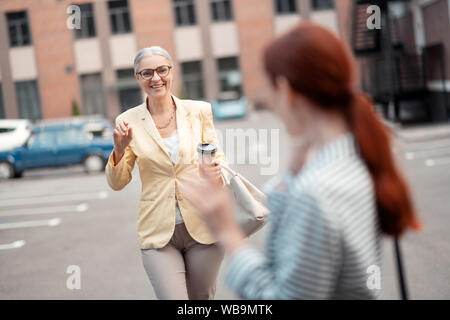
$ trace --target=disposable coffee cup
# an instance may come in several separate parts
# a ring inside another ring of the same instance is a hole
[[[217,147],[215,144],[211,143],[202,143],[198,144],[197,150],[199,154],[199,160],[203,163],[211,163],[213,160],[217,151]]]

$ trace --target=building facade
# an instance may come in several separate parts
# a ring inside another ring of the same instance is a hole
[[[396,7],[391,8],[393,21],[393,34],[398,36],[392,40],[403,52],[414,53],[421,57],[424,83],[426,91],[426,97],[425,106],[427,110],[429,120],[436,122],[446,122],[450,120],[450,0],[414,0],[407,3],[398,3]]]
[[[354,8],[352,45],[361,63],[362,84],[366,91],[379,103],[384,106],[385,116],[399,122],[449,122],[450,116],[450,0],[412,0],[408,1],[364,0],[358,0],[355,4]],[[368,30],[365,20],[367,16],[367,8],[377,3],[381,8],[382,26],[381,30]]]
[[[311,20],[322,24],[344,36],[348,35],[349,0],[113,0],[80,0],[76,1],[60,0],[1,0],[0,5],[0,118],[19,118],[40,119],[68,117],[79,112],[84,115],[100,114],[112,120],[121,112],[142,102],[144,97],[133,77],[133,59],[139,49],[154,45],[163,46],[173,56],[175,63],[174,94],[184,98],[200,99],[211,101],[229,92],[246,96],[255,104],[266,104],[270,98],[262,69],[260,56],[264,45],[276,35],[302,20]],[[80,18],[80,28],[76,28],[77,12]]]

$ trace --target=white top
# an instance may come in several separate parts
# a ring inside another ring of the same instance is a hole
[[[163,138],[164,143],[171,158],[173,164],[175,164],[178,155],[179,149],[179,140],[178,135],[176,130],[173,136],[167,138]],[[184,223],[183,222],[183,221],[178,204],[178,202],[176,199],[176,224]]]

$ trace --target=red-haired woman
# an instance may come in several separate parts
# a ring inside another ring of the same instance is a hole
[[[381,266],[381,235],[399,236],[409,228],[419,229],[407,186],[396,166],[390,150],[389,135],[375,114],[370,101],[355,88],[355,61],[347,46],[330,31],[311,23],[302,23],[271,43],[264,52],[264,63],[267,74],[273,86],[278,103],[270,107],[284,124],[289,135],[291,156],[288,171],[270,180],[264,187],[270,211],[270,226],[265,255],[250,246],[233,217],[233,206],[228,193],[213,183],[191,185],[183,190],[190,201],[198,206],[203,217],[225,247],[229,259],[226,282],[241,298],[250,299],[377,299],[381,291],[368,285],[368,271]],[[202,201],[207,187],[209,202]]]

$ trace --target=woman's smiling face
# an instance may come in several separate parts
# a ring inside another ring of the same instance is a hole
[[[165,77],[160,76],[157,71],[153,72],[153,77],[147,80],[143,79],[142,75],[135,75],[136,79],[137,79],[142,90],[150,97],[158,98],[163,97],[170,93],[173,79],[173,74],[170,69],[168,73]],[[164,57],[160,55],[154,55],[150,56],[145,56],[140,60],[136,71],[139,73],[147,69],[155,70],[163,66],[171,66],[170,62]]]

